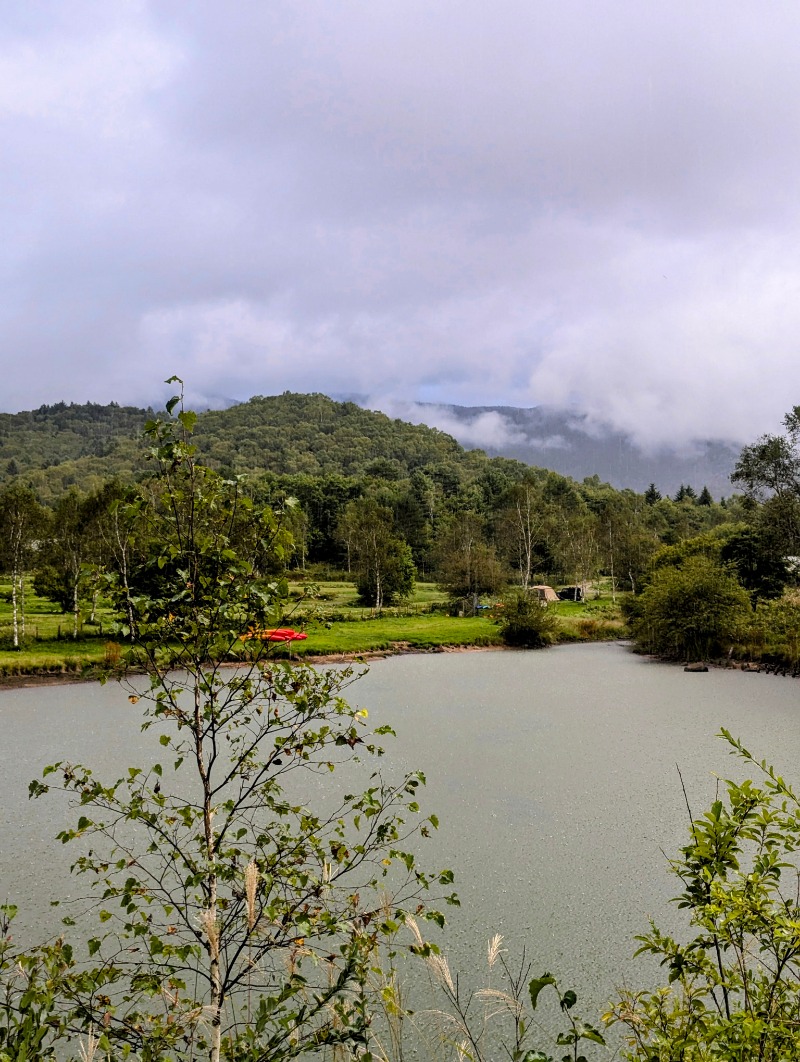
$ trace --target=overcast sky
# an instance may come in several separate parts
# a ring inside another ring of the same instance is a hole
[[[198,404],[291,390],[365,394],[375,408],[407,408],[411,402],[572,406],[652,444],[706,437],[745,441],[778,425],[782,413],[800,399],[800,4],[795,0],[288,0],[51,0],[0,2],[0,410],[15,411],[59,400],[146,403],[166,395],[163,378],[177,372]]]

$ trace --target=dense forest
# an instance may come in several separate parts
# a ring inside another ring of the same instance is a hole
[[[722,542],[727,534],[752,524],[759,505],[737,495],[715,502],[707,489],[683,485],[673,498],[662,496],[654,484],[644,494],[615,489],[593,477],[579,483],[556,473],[462,448],[452,437],[434,429],[413,425],[319,395],[285,394],[198,415],[193,438],[200,462],[227,478],[243,476],[243,488],[254,501],[273,506],[291,532],[295,546],[287,566],[320,575],[342,570],[357,583],[363,600],[380,609],[407,594],[415,578],[433,579],[453,598],[476,604],[482,595],[497,595],[509,584],[525,590],[538,583],[566,583],[586,588],[602,576],[610,581],[611,593],[640,591],[656,552],[705,533]],[[118,406],[61,404],[0,419],[0,566],[10,578],[16,613],[26,574],[34,573],[36,589],[76,617],[91,606],[87,567],[108,564],[118,548],[114,525],[116,509],[148,478],[148,453],[140,431],[153,412]]]
[[[349,476],[374,475],[397,479],[424,465],[478,467],[485,458],[480,453],[468,454],[453,438],[432,428],[407,424],[349,403],[338,403],[321,394],[301,395],[287,393],[267,398],[257,397],[223,411],[208,411],[198,416],[195,441],[207,465],[226,474],[257,474],[266,470],[278,474],[341,474]],[[43,502],[50,503],[75,484],[85,491],[114,476],[128,481],[144,471],[145,450],[141,441],[142,429],[154,411],[110,405],[60,403],[28,412],[0,415],[0,485],[22,475]]]

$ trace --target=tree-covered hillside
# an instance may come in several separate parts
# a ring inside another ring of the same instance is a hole
[[[435,463],[441,476],[461,480],[466,472],[476,475],[488,459],[479,451],[466,452],[453,438],[433,428],[405,423],[347,402],[336,402],[321,394],[301,395],[286,393],[278,396],[258,397],[229,409],[202,413],[198,419],[196,440],[203,458],[210,466],[228,474],[249,473],[371,475],[390,481],[406,477],[415,469]],[[83,491],[95,490],[111,476],[130,481],[143,470],[145,452],[140,433],[153,411],[110,404],[58,404],[15,414],[0,414],[0,485],[22,477],[44,503],[52,503],[73,486]]]
[[[425,426],[413,425],[317,394],[285,394],[191,417],[199,461],[228,478],[245,472],[247,494],[282,513],[295,544],[290,566],[306,570],[310,564],[348,573],[365,602],[379,609],[408,594],[416,576],[434,579],[451,598],[476,604],[482,595],[496,596],[509,583],[526,590],[539,581],[589,585],[603,574],[614,587],[636,591],[654,550],[742,517],[735,502],[715,505],[709,493],[682,486],[674,499],[662,498],[654,484],[645,494],[616,490],[593,476],[579,483],[553,472],[463,448],[448,435]],[[151,412],[132,408],[59,405],[4,418],[4,450],[0,462],[0,563],[22,596],[24,572],[34,570],[39,592],[70,607],[77,628],[85,566],[103,561],[116,538],[113,526],[115,502],[148,473],[147,450],[139,433]]]
[[[62,402],[15,414],[0,414],[0,485],[21,478],[32,487],[43,502],[52,502],[74,485],[84,491],[97,489],[108,477],[115,476],[130,479],[141,465],[143,450],[141,440],[142,428],[153,411],[115,404],[66,404]]]
[[[351,402],[337,402],[321,394],[300,395],[287,392],[279,396],[257,397],[228,409],[203,413],[198,420],[196,439],[202,453],[211,465],[239,472],[267,470],[280,474],[304,473],[314,475],[335,473],[350,476],[370,474],[389,480],[401,478],[428,464],[469,466],[476,469],[487,460],[481,452],[468,453],[449,435],[423,425],[414,425],[362,408]]]

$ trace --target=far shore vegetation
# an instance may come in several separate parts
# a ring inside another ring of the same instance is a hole
[[[434,583],[416,583],[413,594],[403,604],[387,607],[380,613],[359,603],[356,587],[340,578],[316,584],[313,595],[306,596],[304,583],[289,581],[291,598],[286,614],[286,622],[307,633],[307,640],[271,646],[272,656],[293,659],[435,651],[463,648],[504,646],[499,624],[503,609],[491,605],[476,615],[459,615]],[[0,683],[24,676],[79,677],[90,679],[118,666],[122,647],[114,630],[114,614],[104,601],[98,605],[93,623],[81,620],[77,637],[73,637],[70,616],[65,616],[57,604],[37,595],[32,585],[27,586],[26,633],[18,650],[10,647],[11,609],[9,580],[0,578],[0,631],[5,633],[0,645]],[[619,607],[613,604],[607,587],[599,586],[585,602],[562,601],[548,607],[557,620],[552,640],[556,643],[607,640],[623,637],[626,631]]]
[[[742,451],[729,498],[714,499],[707,488],[685,484],[670,498],[652,484],[647,491],[618,490],[592,476],[579,483],[557,473],[464,449],[449,436],[317,395],[285,394],[191,417],[198,465],[235,484],[249,505],[269,507],[286,537],[286,547],[271,559],[265,578],[287,580],[284,623],[306,633],[305,640],[270,647],[272,655],[305,658],[505,645],[531,649],[562,642],[631,638],[639,650],[674,660],[748,661],[800,673],[800,462],[798,410],[786,416],[786,435],[763,438]],[[92,676],[115,668],[126,646],[103,583],[110,571],[125,577],[128,549],[121,532],[127,515],[149,489],[147,449],[138,430],[152,412],[116,406],[59,404],[0,418],[0,681],[31,674]],[[543,602],[540,587],[575,587],[581,600]]]

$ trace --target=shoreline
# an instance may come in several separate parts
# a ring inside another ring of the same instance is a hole
[[[327,664],[355,664],[405,655],[417,655],[495,652],[524,652],[541,650],[527,650],[505,645],[460,644],[418,648],[405,643],[396,643],[395,647],[385,649],[308,655],[292,658],[280,658],[280,662],[308,664],[316,666]],[[75,684],[101,682],[98,674],[41,671],[15,675],[0,676],[0,691]],[[726,660],[705,660],[708,669],[719,670],[735,670],[747,673],[788,674],[778,670],[774,672],[760,661],[736,661]],[[599,639],[595,642],[587,641],[580,644],[616,644],[631,647],[632,643],[627,639]],[[641,654],[654,662],[669,663],[684,669],[686,662],[669,660],[645,653]],[[239,666],[236,661],[229,661],[221,666],[232,668]],[[552,647],[565,644],[576,644],[569,642],[555,642]]]
[[[403,655],[425,655],[435,653],[452,653],[499,652],[510,651],[511,647],[500,645],[444,645],[426,648],[416,648],[405,643],[398,643],[396,648],[355,652],[307,655],[294,658],[280,658],[281,662],[321,665],[327,663],[357,663]],[[27,688],[100,682],[98,674],[79,672],[56,672],[43,670],[11,675],[0,675],[0,691]],[[231,668],[240,666],[235,660],[222,664]]]

